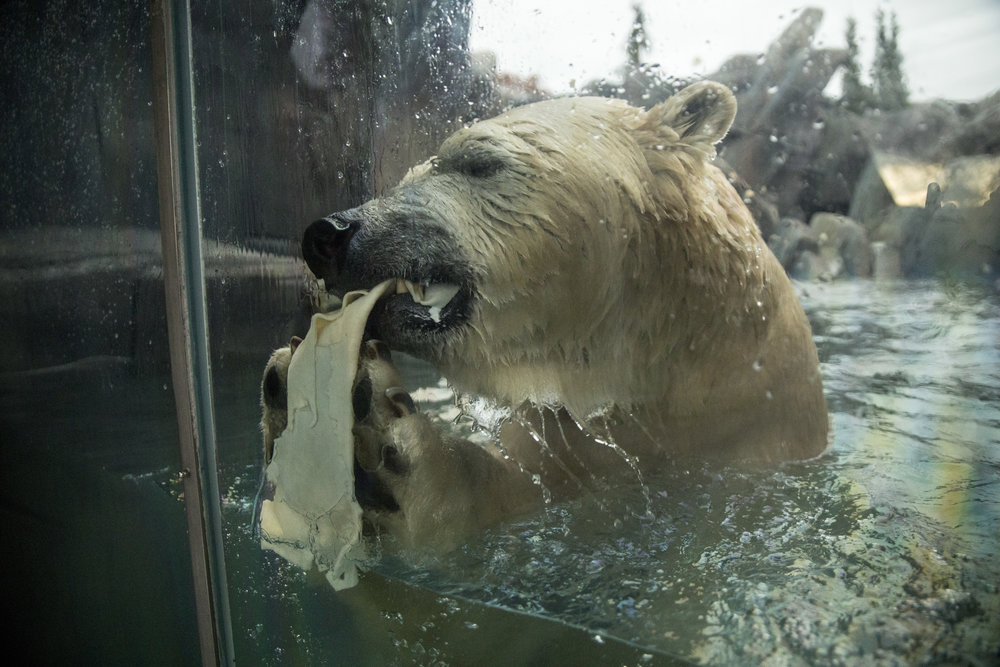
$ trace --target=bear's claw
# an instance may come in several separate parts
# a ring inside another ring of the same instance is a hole
[[[395,386],[387,388],[385,392],[386,397],[395,409],[398,417],[404,417],[408,415],[416,413],[417,409],[413,400],[409,393],[402,387]]]
[[[376,339],[371,339],[364,342],[362,346],[360,355],[361,359],[375,360],[376,359],[383,359],[391,361],[391,349],[383,342]]]
[[[357,500],[363,509],[370,511],[397,511],[399,507],[390,489],[395,477],[407,475],[409,469],[408,462],[399,443],[394,442],[392,425],[396,420],[418,413],[417,408],[411,396],[401,385],[401,379],[391,361],[391,354],[387,345],[379,340],[368,340],[362,345],[352,398],[355,421],[353,432],[355,443],[355,491]]]

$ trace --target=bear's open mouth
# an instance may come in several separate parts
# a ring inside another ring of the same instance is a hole
[[[408,280],[398,279],[395,290],[395,295],[409,294],[413,302],[427,309],[427,316],[434,322],[440,324],[442,320],[442,312],[455,298],[462,289],[457,285],[446,283],[414,283]]]
[[[414,281],[397,278],[395,288],[377,303],[369,319],[367,335],[385,340],[391,347],[419,355],[427,346],[441,343],[441,336],[454,330],[468,321],[472,302],[472,292],[470,288],[450,282]]]

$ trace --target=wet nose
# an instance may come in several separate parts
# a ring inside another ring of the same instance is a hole
[[[327,289],[336,288],[340,272],[344,265],[350,241],[359,228],[362,219],[355,208],[324,217],[310,224],[303,234],[302,245],[303,258],[315,276],[324,280]]]

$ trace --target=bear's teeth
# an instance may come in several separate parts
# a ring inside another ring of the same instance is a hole
[[[444,307],[455,297],[459,290],[459,286],[447,284],[431,284],[423,288],[423,296],[421,300],[413,299],[423,305],[431,307]]]
[[[409,293],[414,302],[422,304],[424,300],[424,286],[419,284],[415,284],[410,281],[401,279],[397,281],[396,294],[400,294]]]
[[[431,318],[436,322],[440,321],[440,310],[449,303],[459,291],[459,286],[447,284],[415,284],[406,280],[398,280],[396,287],[396,294],[409,293],[414,302],[429,308]]]

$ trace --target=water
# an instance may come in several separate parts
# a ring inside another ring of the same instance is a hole
[[[236,587],[239,642],[277,664],[294,654],[307,661],[343,662],[347,645],[353,659],[425,664],[476,661],[511,663],[550,659],[638,664],[689,661],[719,664],[908,664],[928,661],[988,664],[1000,660],[1000,426],[1000,298],[994,288],[928,283],[844,283],[804,285],[800,290],[817,338],[833,426],[833,445],[817,460],[761,469],[714,466],[646,471],[644,482],[549,507],[541,516],[499,527],[454,553],[415,564],[393,557],[392,544],[384,544],[382,558],[357,590],[340,595],[258,551],[246,531],[255,484],[253,468],[224,471],[239,480],[230,484],[230,575],[243,583]]]

